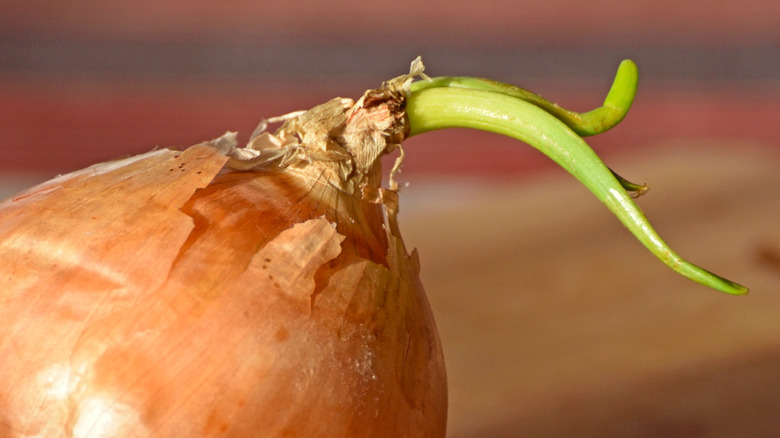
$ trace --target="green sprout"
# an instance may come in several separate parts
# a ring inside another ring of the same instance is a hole
[[[412,83],[406,107],[410,128],[410,136],[438,129],[453,127],[473,128],[510,136],[535,147],[565,169],[589,189],[629,230],[652,253],[673,270],[692,280],[729,294],[742,295],[748,293],[748,288],[716,275],[681,258],[661,239],[627,191],[638,195],[647,190],[646,186],[629,182],[610,170],[581,137],[605,132],[623,120],[633,101],[636,92],[638,77],[637,68],[634,62],[626,60],[621,63],[612,86],[602,106],[586,113],[578,113],[564,109],[540,96],[515,86],[490,80],[464,77],[445,77],[422,80]]]

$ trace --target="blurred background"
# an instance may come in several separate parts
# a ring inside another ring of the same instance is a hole
[[[647,253],[586,191],[534,149],[489,134],[459,130],[432,133],[408,140],[400,221],[407,245],[420,249],[423,278],[441,331],[450,377],[450,436],[708,437],[777,436],[780,423],[780,127],[780,6],[775,0],[505,1],[356,2],[212,0],[65,1],[1,0],[0,5],[0,194],[7,196],[33,183],[101,161],[167,146],[185,147],[236,129],[245,141],[260,119],[314,106],[334,96],[356,97],[384,80],[407,72],[410,61],[421,54],[429,75],[474,75],[516,83],[576,111],[599,107],[621,59],[635,59],[640,71],[639,94],[626,120],[613,130],[588,141],[613,169],[636,182],[648,181],[652,190],[638,201],[662,236],[684,257],[753,288],[749,297],[726,297],[676,275]]]

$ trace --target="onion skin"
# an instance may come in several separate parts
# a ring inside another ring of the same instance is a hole
[[[389,436],[444,437],[446,422],[446,379],[440,341],[419,279],[417,254],[407,254],[400,238],[385,231],[382,206],[347,193],[304,169],[262,173],[222,170],[227,158],[208,145],[197,145],[182,152],[159,150],[122,162],[104,163],[46,183],[0,205],[0,285],[0,437],[98,437]]]

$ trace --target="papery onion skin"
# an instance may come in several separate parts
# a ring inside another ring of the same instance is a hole
[[[383,207],[337,188],[312,167],[274,172],[238,172],[221,170],[227,158],[202,144],[182,151],[159,150],[124,162],[105,163],[47,183],[0,204],[0,386],[0,437],[41,437],[246,437],[253,436],[355,437],[444,436],[446,423],[446,380],[440,342],[419,278],[416,253],[408,254],[399,238],[385,231]]]

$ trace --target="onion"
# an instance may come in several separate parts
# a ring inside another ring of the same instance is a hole
[[[181,151],[165,149],[93,166],[49,181],[0,203],[0,435],[7,437],[186,437],[293,436],[311,437],[400,436],[440,437],[445,435],[447,403],[445,369],[439,337],[419,277],[418,255],[404,246],[397,224],[397,187],[391,171],[389,188],[381,188],[382,173],[378,158],[397,148],[405,137],[441,127],[464,126],[509,134],[541,149],[588,186],[648,248],[682,274],[726,292],[743,294],[748,290],[681,260],[656,236],[625,190],[645,190],[612,174],[579,137],[614,127],[631,105],[636,80],[633,63],[624,64],[603,108],[583,115],[569,112],[517,87],[469,78],[441,78],[410,83],[423,70],[418,58],[409,73],[368,91],[360,100],[335,99],[307,111],[269,120],[284,123],[274,134],[266,133],[264,123],[245,148],[237,148],[234,133]]]

